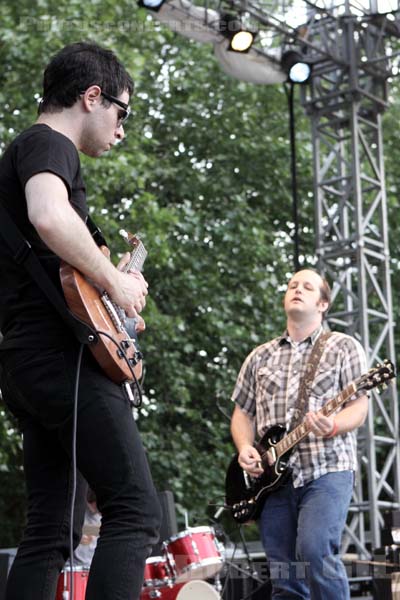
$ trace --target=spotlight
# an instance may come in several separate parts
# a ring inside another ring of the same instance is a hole
[[[151,11],[158,12],[163,4],[164,4],[165,0],[138,0],[138,5]]]
[[[235,33],[232,37],[229,48],[230,49],[237,52],[247,52],[250,48],[253,43],[254,39],[254,35],[251,31],[242,30]]]
[[[282,57],[282,66],[283,70],[287,73],[289,82],[296,83],[302,84],[305,83],[310,79],[311,73],[311,65],[305,61],[304,56],[298,52],[293,50],[291,50],[284,53]]]
[[[221,33],[230,40],[228,50],[241,53],[248,52],[252,45],[256,36],[256,33],[244,27],[240,19],[233,15],[224,14],[221,15],[219,27]]]

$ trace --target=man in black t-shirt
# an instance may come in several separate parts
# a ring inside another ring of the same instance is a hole
[[[138,316],[146,304],[147,284],[139,272],[126,273],[113,266],[95,244],[85,224],[88,211],[78,152],[97,158],[125,137],[123,125],[129,113],[128,103],[133,90],[132,79],[112,52],[91,43],[77,43],[65,47],[51,60],[44,73],[43,94],[37,122],[13,141],[0,160],[0,199],[58,287],[60,259],[64,260],[92,280],[132,317]],[[71,464],[74,389],[79,346],[73,335],[40,289],[23,268],[14,261],[6,244],[0,235],[0,328],[4,337],[0,345],[1,387],[3,399],[18,420],[23,434],[25,470],[28,494],[27,525],[8,579],[6,600],[54,600],[58,575],[69,555],[70,510],[73,487]],[[85,508],[86,481],[95,492],[102,517],[101,532],[92,564],[86,596],[86,600],[138,600],[143,578],[144,563],[158,537],[160,509],[138,432],[127,400],[120,387],[108,379],[85,347],[80,370],[76,446],[78,472],[73,528],[74,547],[79,543]]]

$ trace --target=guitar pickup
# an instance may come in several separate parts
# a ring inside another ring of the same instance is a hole
[[[272,446],[268,449],[267,453],[269,461],[268,462],[272,461],[271,462],[271,464],[274,464],[276,462],[277,456],[275,448]]]
[[[251,489],[252,485],[252,481],[250,475],[244,470],[243,469],[243,474],[245,485],[245,486],[247,489]]]

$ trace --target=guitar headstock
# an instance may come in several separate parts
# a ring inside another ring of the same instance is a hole
[[[368,370],[368,372],[358,379],[356,383],[358,389],[363,389],[368,390],[372,389],[376,387],[382,386],[386,387],[386,383],[392,378],[396,377],[395,369],[393,364],[390,360],[386,359],[380,364],[375,367]]]
[[[129,232],[127,232],[126,239],[127,242],[131,248],[137,248],[141,242],[140,238],[138,234],[135,234],[135,235]]]

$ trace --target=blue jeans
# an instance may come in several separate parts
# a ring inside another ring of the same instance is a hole
[[[286,600],[349,600],[350,596],[346,572],[339,556],[339,548],[353,489],[353,473],[349,471],[329,473],[299,488],[295,488],[289,483],[267,497],[259,523],[262,541],[270,567],[273,599]]]
[[[94,491],[102,518],[101,532],[90,570],[86,600],[137,600],[140,594],[145,561],[157,539],[160,521],[160,508],[139,435],[129,404],[120,387],[109,380],[98,367],[89,350],[85,347],[80,376],[76,449],[78,471],[77,494],[73,524],[74,546],[79,544],[86,503],[86,481]],[[70,504],[72,489],[71,451],[73,399],[78,347],[73,344],[61,350],[25,350],[0,353],[2,364],[1,388],[5,402],[17,418],[23,434],[24,464],[28,496],[27,525],[8,579],[5,600],[54,600],[58,575],[69,555]]]

